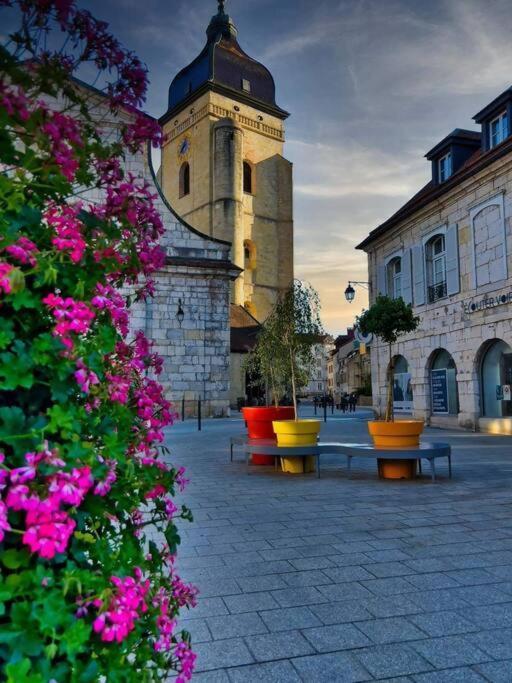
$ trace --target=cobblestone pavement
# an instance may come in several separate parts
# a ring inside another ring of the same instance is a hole
[[[208,420],[199,434],[192,421],[176,425],[168,432],[173,462],[186,465],[192,480],[183,499],[194,511],[195,523],[183,525],[179,565],[182,576],[198,585],[201,595],[197,609],[187,613],[181,625],[191,631],[198,656],[196,681],[234,682],[357,681],[387,680],[395,683],[512,682],[512,438],[427,429],[426,437],[452,443],[454,478],[449,481],[445,464],[439,464],[439,482],[432,484],[425,466],[423,478],[412,482],[378,481],[375,462],[354,461],[353,479],[347,479],[344,459],[333,456],[322,462],[322,477],[278,474],[272,468],[254,467],[248,476],[242,462],[229,463],[229,437],[245,432],[242,420]],[[351,418],[330,419],[322,430],[322,440],[367,441],[367,430],[362,412]]]

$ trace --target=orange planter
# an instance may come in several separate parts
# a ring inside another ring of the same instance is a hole
[[[420,420],[399,420],[395,422],[373,421],[368,421],[368,429],[376,447],[413,447],[419,445],[420,436],[423,431],[424,423]],[[380,477],[386,479],[412,479],[416,477],[417,460],[395,460],[379,459],[378,464],[378,472]]]
[[[242,413],[247,425],[249,439],[276,439],[272,424],[274,420],[293,420],[295,416],[293,406],[282,406],[276,407],[273,406],[269,407],[246,407],[242,408]],[[274,457],[263,454],[253,454],[251,462],[255,465],[274,465]]]
[[[424,422],[420,420],[399,420],[394,422],[372,421],[368,421],[368,429],[375,446],[388,447],[400,447],[415,446],[419,445],[420,436],[424,428]]]

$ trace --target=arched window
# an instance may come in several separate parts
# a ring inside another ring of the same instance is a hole
[[[427,243],[425,247],[427,274],[427,280],[428,302],[432,303],[447,296],[446,267],[446,247],[444,234],[434,235]]]
[[[252,240],[246,239],[248,240],[244,240],[244,270],[254,270],[256,267],[256,246]]]
[[[393,398],[394,412],[399,413],[410,413],[413,409],[413,393],[411,380],[411,376],[408,363],[404,356],[399,355],[394,357],[393,382]]]
[[[394,257],[387,265],[387,290],[390,294],[392,298],[397,299],[402,296],[402,261],[401,257]]]
[[[457,415],[459,411],[458,391],[456,374],[457,376],[457,371],[455,363],[451,355],[444,349],[438,349],[434,354],[430,366],[430,374],[431,406],[433,414]]]
[[[512,348],[503,340],[496,339],[489,343],[482,358],[480,377],[481,382],[482,416],[487,417],[503,417],[512,415],[512,401],[507,399],[501,387],[512,384]]]
[[[179,196],[180,198],[190,194],[190,166],[188,162],[184,162],[180,168],[179,177]]]
[[[252,167],[250,163],[244,160],[243,165],[243,189],[244,193],[252,194],[253,190],[252,173]]]

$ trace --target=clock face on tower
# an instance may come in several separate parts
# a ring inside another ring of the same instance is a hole
[[[185,137],[181,142],[179,145],[178,149],[178,153],[180,158],[186,157],[190,149],[191,144],[190,139],[189,137]]]

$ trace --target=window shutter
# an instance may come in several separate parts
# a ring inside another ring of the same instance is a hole
[[[383,263],[379,263],[377,267],[377,294],[386,295],[387,291],[386,282],[386,267]]]
[[[457,223],[448,227],[446,234],[446,270],[447,292],[448,295],[452,295],[457,294],[460,290],[459,254],[458,243],[458,228]]]
[[[413,299],[412,292],[412,284],[411,261],[411,249],[405,249],[401,260],[402,276],[402,298],[406,304],[412,304]]]
[[[412,248],[412,260],[413,280],[414,304],[419,306],[425,304],[425,275],[424,252],[422,245],[417,245]]]

